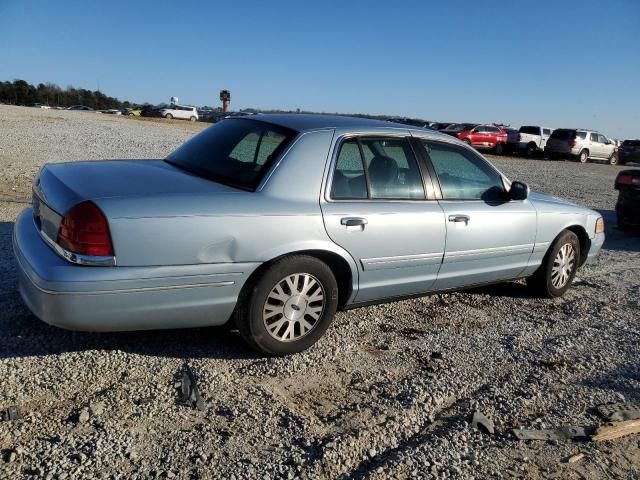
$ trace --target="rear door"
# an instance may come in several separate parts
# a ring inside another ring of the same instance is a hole
[[[440,204],[444,212],[446,221],[446,245],[443,263],[434,286],[436,290],[456,288],[516,278],[521,274],[527,265],[535,243],[537,216],[535,209],[529,200],[519,201],[508,200],[502,175],[476,152],[463,146],[437,141],[424,140],[422,144],[428,157],[430,168],[434,171],[441,194]]]
[[[331,239],[350,253],[358,265],[359,289],[354,301],[362,302],[427,292],[432,288],[438,273],[444,253],[445,233],[445,220],[442,208],[429,192],[430,184],[423,177],[423,169],[417,161],[411,144],[405,135],[349,136],[340,137],[334,144],[331,166],[321,206],[326,230]]]
[[[604,144],[600,140],[600,135],[593,132],[589,134],[589,143],[590,157],[603,158],[604,154],[605,154],[604,149]]]
[[[474,128],[469,136],[472,146],[485,146],[486,142],[487,134],[486,127],[483,126],[479,126]]]

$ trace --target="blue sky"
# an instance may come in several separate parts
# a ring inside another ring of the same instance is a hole
[[[596,128],[613,137],[640,137],[640,0],[468,1],[268,1],[201,2],[189,1],[40,1],[0,0],[0,80],[24,79],[32,83],[47,82],[94,89],[131,101],[158,103],[177,95],[181,103],[219,105],[218,93],[221,88],[231,89],[233,110],[246,107],[300,109],[331,112],[354,112],[412,116],[444,121],[508,122],[515,126],[541,123],[552,127],[575,126]]]

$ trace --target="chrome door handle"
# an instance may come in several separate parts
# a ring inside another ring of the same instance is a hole
[[[341,225],[348,226],[346,227],[355,226],[363,226],[367,224],[368,224],[368,220],[366,218],[358,217],[345,217],[341,219]]]
[[[449,215],[448,220],[451,222],[462,222],[467,223],[470,221],[470,217],[467,215]]]

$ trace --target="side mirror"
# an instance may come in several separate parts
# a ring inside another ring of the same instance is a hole
[[[510,192],[509,190],[510,199],[520,201],[527,199],[530,191],[528,185],[525,183],[517,181],[513,181],[511,185]]]

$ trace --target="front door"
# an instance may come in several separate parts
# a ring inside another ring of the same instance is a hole
[[[534,247],[536,232],[536,211],[529,201],[508,201],[502,175],[472,149],[449,143],[426,140],[422,142],[439,182],[442,199],[439,203],[444,211],[446,222],[446,245],[443,263],[434,286],[438,290],[456,288],[517,278],[526,267]]]
[[[422,173],[407,139],[402,136],[354,137],[337,141],[327,190],[321,204],[325,227],[332,240],[349,252],[359,267],[359,288],[354,301],[363,302],[426,292],[433,286],[443,258],[445,238],[445,220],[443,211],[436,200],[426,198]]]

